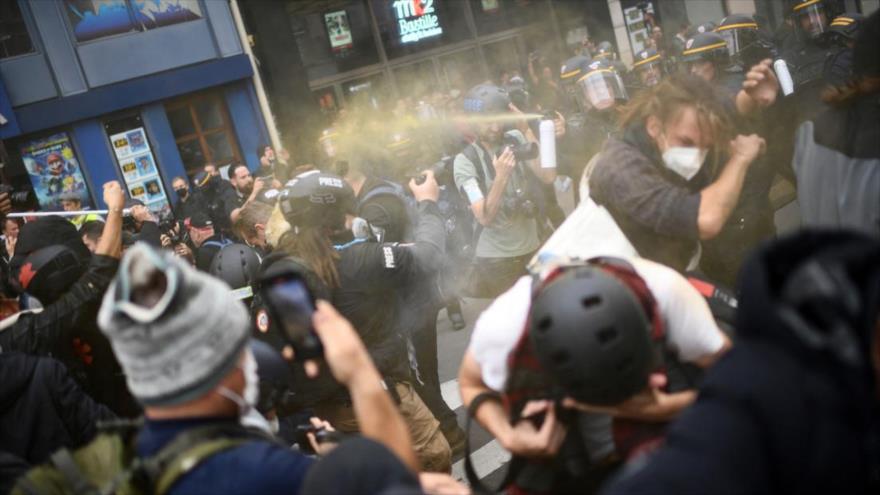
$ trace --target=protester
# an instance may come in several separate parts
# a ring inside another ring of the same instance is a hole
[[[98,220],[94,220],[83,223],[79,230],[82,237],[82,241],[91,253],[94,253],[100,241],[105,224],[105,222]]]
[[[539,280],[524,276],[480,315],[458,374],[463,403],[477,406],[469,411],[509,451],[530,461],[557,455],[568,432],[576,442],[582,440],[590,463],[606,467],[637,453],[662,437],[662,424],[678,416],[695,398],[693,372],[680,363],[693,363],[702,368],[712,365],[731,344],[718,328],[704,299],[679,273],[656,263],[640,259],[598,258],[589,263],[557,267],[549,260]],[[558,420],[571,415],[558,408],[560,398],[567,397],[562,406],[586,413],[575,422]],[[551,476],[549,481],[561,491],[567,482]],[[533,424],[529,417],[545,413],[543,425]],[[668,356],[662,364],[652,358],[658,355]],[[520,487],[535,492],[536,486]],[[574,484],[585,482],[576,476]],[[499,392],[504,393],[504,408]]]
[[[194,177],[193,181],[207,208],[206,212],[217,227],[219,231],[226,233],[231,231],[231,222],[226,207],[227,198],[231,198],[235,193],[233,186],[226,180],[222,178],[218,169],[213,163],[206,163],[202,172],[197,173]]]
[[[89,254],[73,224],[59,217],[49,217],[26,224],[21,231],[16,255],[11,263],[12,273],[22,290],[40,301],[44,309],[40,312],[22,312],[10,327],[0,333],[0,348],[3,352],[16,351],[43,356],[52,355],[61,361],[90,396],[121,415],[134,415],[138,411],[125,387],[124,379],[107,341],[98,331],[96,317],[100,300],[116,271],[122,247],[121,239],[124,193],[117,181],[104,184],[104,201],[109,210],[102,235],[94,254]]]
[[[256,249],[263,255],[268,254],[270,247],[266,239],[266,228],[272,213],[273,207],[267,203],[259,202],[251,202],[242,208],[237,219],[234,224],[234,230],[237,237]]]

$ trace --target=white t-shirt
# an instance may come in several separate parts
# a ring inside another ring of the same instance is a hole
[[[724,344],[724,339],[704,299],[684,277],[674,270],[664,265],[640,258],[628,258],[627,260],[644,280],[656,301],[664,321],[667,334],[666,344],[682,362],[693,362],[702,357],[717,353]],[[469,345],[469,349],[480,367],[484,383],[493,390],[502,391],[507,378],[507,359],[524,331],[530,308],[532,284],[532,277],[524,276],[510,289],[495,300],[478,318]]]

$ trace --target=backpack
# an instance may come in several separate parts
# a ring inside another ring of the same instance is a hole
[[[360,201],[358,206],[358,210],[370,200],[382,196],[390,196],[396,198],[402,203],[407,216],[407,224],[404,229],[403,236],[403,241],[410,241],[418,224],[418,206],[414,197],[406,193],[406,190],[399,184],[381,178],[379,185],[368,191]]]
[[[137,422],[123,421],[101,426],[99,434],[88,444],[74,451],[64,448],[53,453],[48,463],[32,468],[18,479],[11,493],[15,495],[144,495],[151,494],[162,495],[168,492],[175,482],[212,456],[258,439],[267,440],[261,435],[237,425],[212,425],[188,430],[180,433],[153,456],[144,458],[138,457],[135,452],[135,443],[139,427]]]

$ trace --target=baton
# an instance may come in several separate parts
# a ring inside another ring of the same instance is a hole
[[[10,213],[5,216],[9,218],[46,217],[50,216],[71,217],[92,214],[104,215],[108,214],[111,210],[80,210],[78,211],[60,211],[22,212]],[[129,216],[131,212],[130,208],[122,209],[122,216]]]

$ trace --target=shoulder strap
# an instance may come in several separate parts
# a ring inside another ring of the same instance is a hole
[[[483,162],[481,159],[477,150],[478,146],[487,155],[489,154],[483,149],[480,146],[477,142],[468,144],[463,150],[462,153],[474,166],[477,176],[480,189],[484,197],[488,195],[488,188],[486,182],[486,170],[484,169]]]
[[[64,448],[53,453],[50,458],[51,463],[55,466],[69,484],[74,495],[96,495],[99,493],[97,487],[92,484],[83,474],[71,453],[68,449]]]
[[[215,440],[204,442],[189,449],[174,458],[170,465],[165,468],[154,486],[156,487],[155,495],[165,495],[176,481],[190,472],[202,462],[216,454],[232,449],[251,440],[247,438],[220,438]]]
[[[228,425],[222,424],[190,429],[179,434],[154,456],[137,459],[132,469],[134,475],[140,475],[159,495],[170,488],[176,480],[213,455],[255,439],[255,433],[238,425]]]
[[[524,461],[515,455],[510,461],[507,472],[503,479],[497,487],[493,489],[485,485],[478,475],[471,459],[472,450],[470,442],[471,434],[471,426],[475,419],[476,412],[482,404],[488,401],[493,400],[500,402],[502,401],[500,394],[493,392],[483,392],[474,397],[469,406],[467,412],[465,435],[465,443],[464,464],[465,472],[468,482],[475,494],[484,495],[502,493],[507,486],[511,484],[523,467]]]

